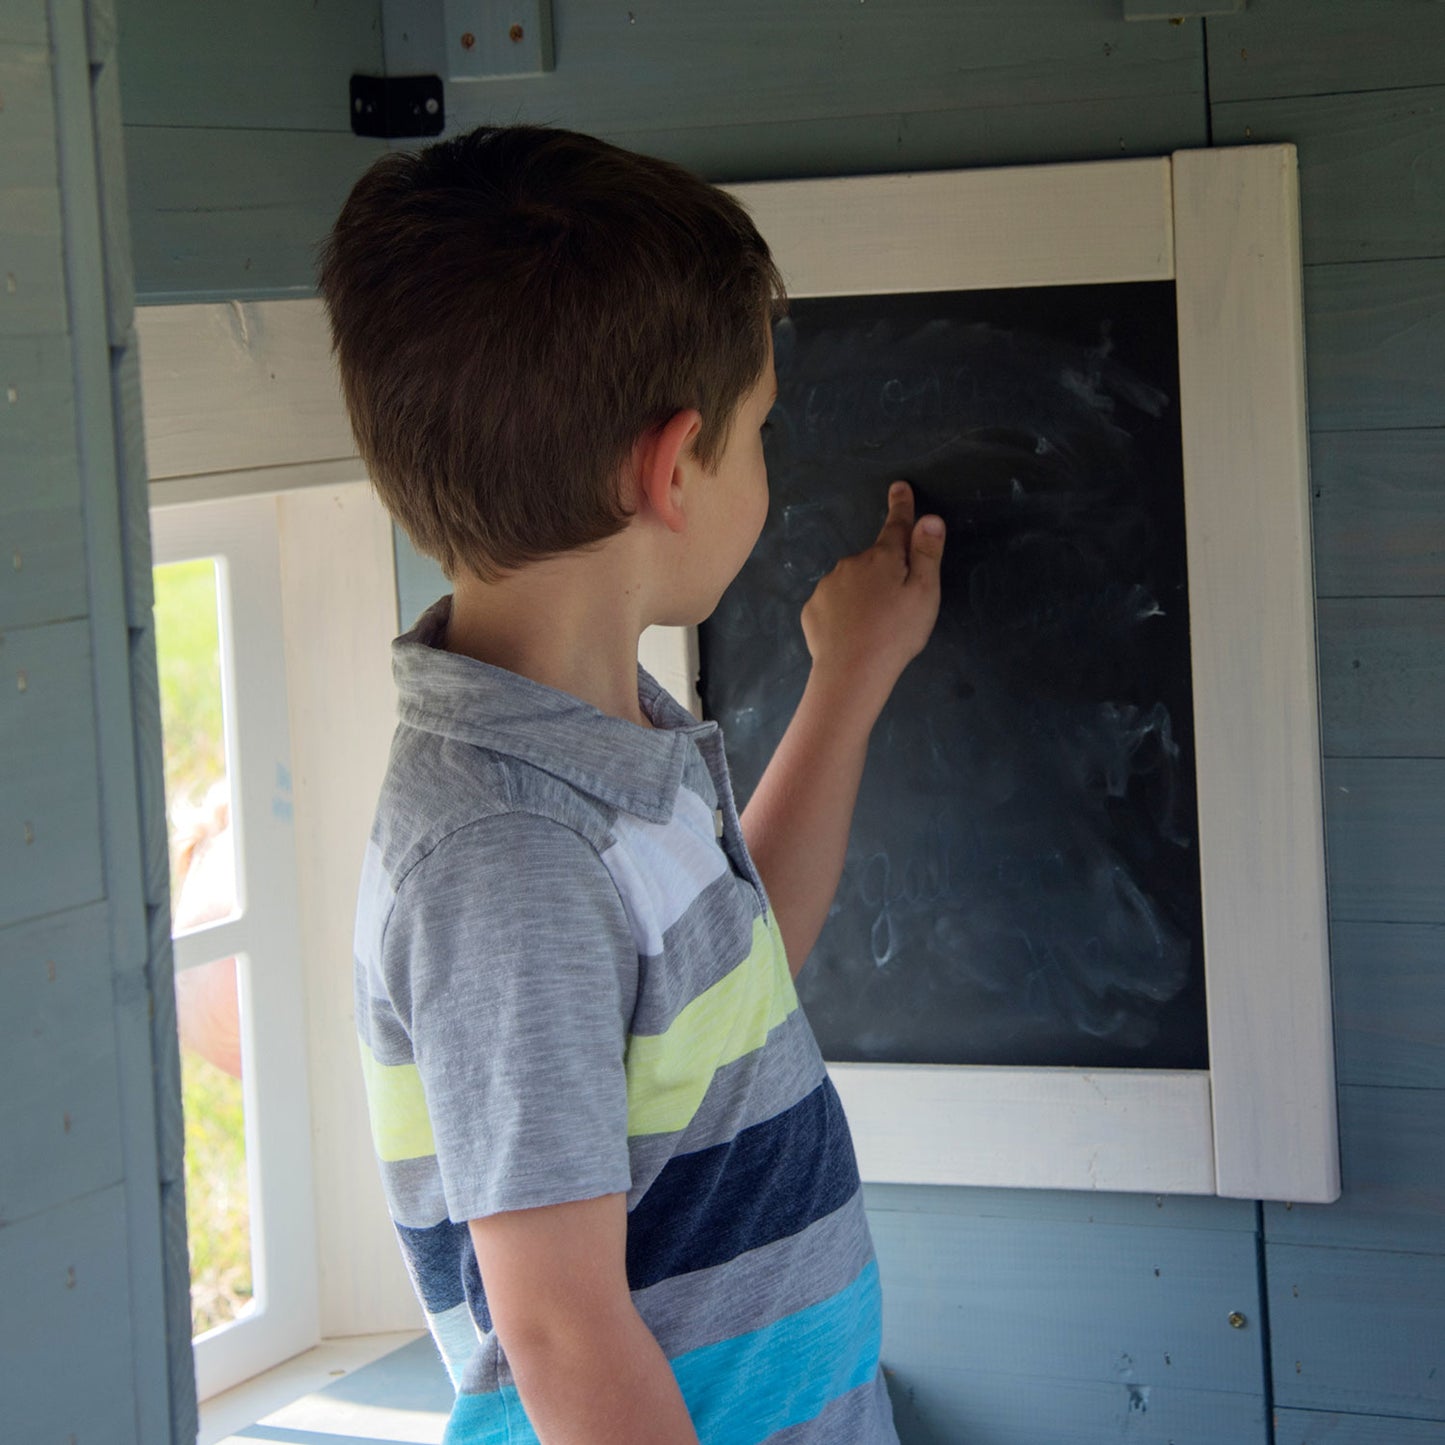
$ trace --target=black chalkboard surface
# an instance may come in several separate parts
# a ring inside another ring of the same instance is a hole
[[[798,614],[814,585],[839,557],[869,545],[883,520],[887,482],[902,476],[949,525],[940,621],[927,651],[907,670],[874,732],[841,887],[799,989],[826,1058],[836,1061],[1172,1068],[1207,1068],[1174,296],[1170,282],[1005,291],[799,300],[774,334],[780,393],[767,446],[772,496],[768,525],[752,557],[701,633],[703,707],[721,722],[740,800],[750,795],[800,696],[809,665]]]

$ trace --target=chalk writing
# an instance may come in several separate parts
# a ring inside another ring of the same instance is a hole
[[[800,695],[809,663],[797,616],[818,578],[877,534],[887,482],[901,475],[949,522],[942,615],[929,649],[909,668],[875,729],[842,881],[818,947],[798,984],[827,1058],[1202,1068],[1207,1061],[1202,986],[1186,571],[1171,286],[1141,285],[936,296],[799,301],[775,335],[780,394],[767,451],[774,504],[760,546],[702,633],[704,706],[721,720],[740,795],[750,793]]]

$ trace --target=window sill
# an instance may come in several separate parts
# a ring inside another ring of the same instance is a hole
[[[424,1334],[404,1332],[332,1339],[201,1404],[197,1445],[358,1445],[437,1445],[442,1439],[453,1393],[440,1359]]]

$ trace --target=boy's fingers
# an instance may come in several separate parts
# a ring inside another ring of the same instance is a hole
[[[939,579],[940,567],[945,541],[945,526],[941,518],[930,514],[918,520],[912,529],[909,559],[909,584],[936,585]]]
[[[878,544],[891,545],[901,552],[905,551],[914,523],[914,501],[912,489],[907,482],[895,481],[890,487],[888,495],[888,513],[877,540]]]

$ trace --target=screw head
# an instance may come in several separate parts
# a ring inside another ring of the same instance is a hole
[[[1237,1311],[1233,1311],[1228,1317],[1229,1324],[1235,1329],[1244,1329],[1247,1324],[1246,1316]]]
[[[471,32],[465,32],[461,37],[460,42],[464,50],[470,50],[475,47],[476,41],[474,34]]]
[[[511,25],[509,32],[509,37],[513,43],[520,43],[524,37],[524,30],[521,24],[515,23]]]

